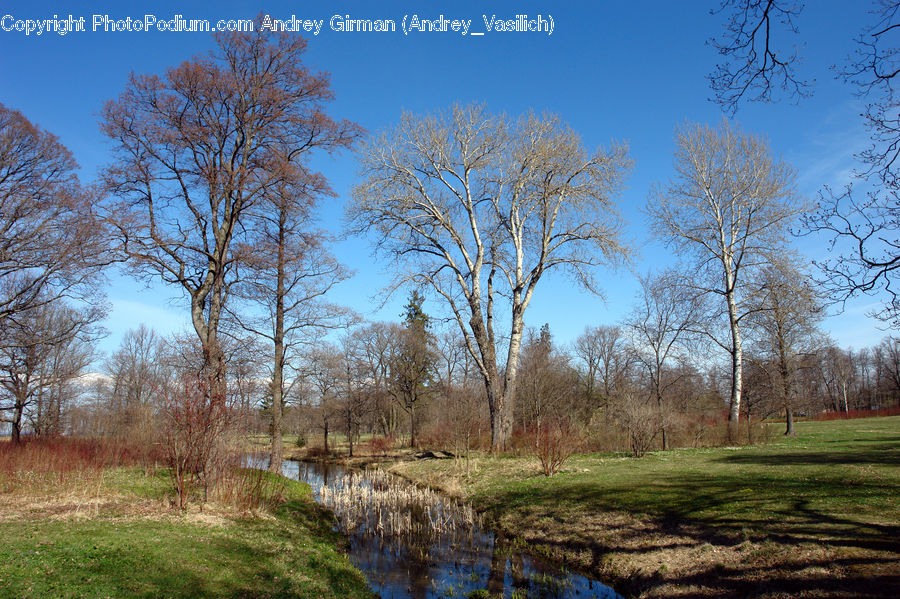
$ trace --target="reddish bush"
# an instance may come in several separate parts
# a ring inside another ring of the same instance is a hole
[[[567,419],[554,419],[543,423],[537,429],[534,436],[534,451],[541,464],[542,471],[546,477],[553,476],[562,466],[581,446],[581,436],[571,425]]]
[[[224,435],[230,426],[232,415],[224,397],[217,397],[211,394],[208,378],[202,375],[191,377],[187,376],[182,379],[178,388],[164,392],[165,406],[165,431],[169,465],[171,469],[178,507],[184,510],[194,488],[202,487],[204,502],[208,499],[210,489],[227,467],[227,458],[223,445]]]
[[[519,427],[515,430],[508,447],[508,452],[514,455],[533,455],[537,457],[541,465],[542,472],[547,476],[553,476],[573,453],[582,449],[584,445],[584,440],[580,432],[572,426],[568,419],[560,418],[549,418],[542,421],[540,425],[529,427]]]
[[[373,455],[379,455],[383,457],[387,456],[389,452],[393,450],[395,443],[393,437],[390,436],[386,437],[373,437],[368,443],[370,451]]]
[[[106,439],[59,437],[51,439],[27,439],[18,444],[10,443],[0,443],[0,472],[10,475],[22,472],[45,473],[61,473],[91,471],[98,471],[107,467],[154,466],[166,458],[160,445],[141,445],[118,439]]]

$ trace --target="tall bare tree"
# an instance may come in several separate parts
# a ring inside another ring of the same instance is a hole
[[[555,347],[549,325],[545,323],[536,334],[533,329],[527,334],[521,357],[522,370],[517,403],[518,419],[523,426],[537,433],[539,441],[564,422],[573,423],[577,416],[575,401],[578,392],[577,375],[569,363],[569,356]]]
[[[872,314],[895,328],[900,327],[900,296],[897,289],[897,274],[900,270],[900,178],[897,166],[900,153],[900,102],[894,92],[894,82],[900,72],[900,3],[896,0],[876,0],[871,11],[873,18],[855,38],[856,50],[835,72],[866,102],[862,117],[871,139],[870,146],[855,155],[860,165],[854,181],[839,189],[824,188],[821,192],[818,210],[805,217],[805,231],[826,236],[834,256],[816,261],[821,270],[821,281],[834,300],[842,302],[855,295],[881,292],[886,301]],[[797,68],[800,61],[799,49],[786,41],[799,33],[795,22],[804,8],[803,3],[792,0],[722,0],[720,7],[712,12],[727,14],[728,20],[722,35],[710,41],[724,58],[709,77],[716,100],[727,114],[733,115],[742,100],[772,101],[778,89],[796,101],[811,94],[811,85],[800,77]]]
[[[149,441],[152,430],[154,416],[163,408],[162,393],[169,381],[169,373],[164,363],[165,344],[155,331],[142,324],[138,328],[127,331],[118,349],[108,358],[104,369],[109,385],[107,404],[109,415],[109,427],[106,433],[142,439]]]
[[[404,113],[400,125],[379,135],[363,149],[362,167],[363,181],[355,188],[348,216],[353,232],[376,234],[378,248],[402,266],[398,283],[411,282],[430,288],[443,299],[458,324],[483,381],[491,414],[492,448],[501,449],[511,435],[519,354],[524,328],[524,316],[539,282],[548,271],[567,270],[593,290],[592,267],[617,260],[626,253],[619,237],[619,219],[612,204],[630,164],[623,146],[592,152],[585,150],[579,136],[555,117],[530,114],[517,119],[490,114],[480,106],[454,107],[448,112],[423,116]],[[506,330],[498,332],[495,319],[504,318]]]
[[[248,227],[248,213],[280,184],[302,182],[316,176],[305,165],[306,153],[319,147],[331,148],[358,134],[355,125],[330,119],[324,112],[324,104],[333,98],[327,74],[311,72],[302,61],[307,43],[299,36],[256,33],[216,35],[216,48],[209,56],[199,57],[167,70],[164,76],[132,75],[122,96],[105,104],[101,118],[102,131],[114,142],[115,161],[105,172],[106,184],[118,200],[110,204],[109,221],[118,233],[119,247],[137,274],[180,287],[190,298],[191,321],[201,344],[211,396],[225,398],[225,357],[219,338],[219,322],[235,276],[234,240]]]
[[[875,18],[856,38],[857,50],[839,70],[839,77],[852,86],[866,102],[863,118],[871,140],[870,146],[856,155],[861,166],[854,183],[837,192],[827,188],[821,192],[819,209],[806,220],[807,230],[828,236],[831,249],[840,252],[835,258],[820,261],[825,286],[837,300],[845,300],[851,296],[881,291],[886,299],[874,315],[894,328],[900,328],[900,295],[897,288],[897,274],[900,270],[900,172],[897,165],[900,154],[900,98],[895,93],[895,79],[900,71],[900,3],[896,0],[879,0],[872,12]]]
[[[290,382],[285,377],[285,372],[290,377],[293,366],[298,367],[298,348],[322,330],[342,326],[348,315],[347,310],[326,302],[323,298],[334,285],[348,277],[350,273],[328,252],[326,235],[312,227],[311,211],[318,196],[331,194],[322,176],[310,176],[290,184],[280,181],[257,205],[251,220],[252,232],[248,243],[240,248],[243,270],[234,293],[252,305],[240,305],[241,310],[229,310],[232,319],[242,327],[271,344],[273,355],[270,371],[270,399],[268,407],[272,440],[269,468],[273,472],[281,472],[283,448],[282,437],[284,405]],[[346,145],[350,140],[346,137],[339,145]]]
[[[794,402],[797,386],[795,380],[804,355],[811,353],[821,336],[815,327],[824,315],[822,306],[808,275],[804,274],[796,258],[787,254],[762,270],[758,278],[760,289],[758,310],[754,311],[750,322],[756,329],[762,355],[766,356],[773,367],[769,373],[774,390],[785,413],[786,423],[785,435],[795,435],[793,418]]]
[[[399,421],[399,411],[390,394],[390,370],[398,351],[402,338],[402,329],[397,323],[377,322],[352,329],[353,344],[360,374],[366,382],[372,414],[385,437],[391,437],[395,434]]]
[[[340,350],[337,346],[331,343],[321,343],[307,353],[305,370],[312,392],[313,397],[312,401],[317,417],[318,426],[323,431],[324,447],[325,453],[329,451],[328,440],[329,434],[334,428],[339,415],[337,408],[338,398],[345,375],[342,365],[342,358]]]
[[[770,262],[785,246],[784,236],[793,220],[804,210],[804,203],[795,190],[795,173],[784,160],[773,157],[767,142],[762,138],[746,134],[724,121],[718,129],[703,125],[684,125],[676,133],[675,176],[666,186],[656,186],[651,191],[647,208],[651,217],[653,231],[679,252],[694,259],[697,273],[693,286],[697,294],[718,296],[730,335],[727,340],[720,339],[714,332],[710,335],[731,357],[730,438],[734,441],[738,439],[741,394],[742,352],[741,323],[750,310],[747,280],[750,273]]]

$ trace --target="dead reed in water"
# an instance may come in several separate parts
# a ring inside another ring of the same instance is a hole
[[[451,542],[470,538],[475,527],[481,525],[480,517],[471,507],[440,495],[428,489],[420,488],[380,470],[370,469],[364,473],[358,472],[349,472],[333,481],[329,486],[322,486],[318,490],[323,503],[334,511],[342,531],[346,534],[363,532],[387,541],[400,540],[409,543],[430,543],[442,538]]]

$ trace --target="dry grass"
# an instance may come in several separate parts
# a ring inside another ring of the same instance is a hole
[[[74,485],[61,487],[53,477],[30,478],[23,475],[6,481],[6,492],[0,493],[0,587],[0,597],[46,598],[61,597],[177,597],[187,599],[223,597],[370,598],[363,576],[336,549],[338,540],[330,528],[331,522],[310,500],[308,486],[285,479],[284,504],[270,512],[258,512],[252,516],[232,505],[213,503],[189,505],[185,511],[173,509],[171,501],[171,481],[165,469],[149,475],[138,468],[109,468],[90,480],[97,486],[81,489]],[[28,483],[18,487],[12,484],[18,480]],[[73,476],[64,478],[66,484],[75,480]]]

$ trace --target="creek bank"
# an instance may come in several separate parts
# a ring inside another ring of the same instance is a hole
[[[331,529],[332,516],[314,502],[307,485],[266,475],[277,483],[281,504],[255,516],[228,504],[206,504],[201,511],[193,502],[185,513],[170,508],[171,479],[166,469],[109,468],[95,473],[54,473],[46,477],[30,472],[20,475],[0,475],[0,596],[25,598],[102,597],[140,598],[151,597],[191,598],[242,597],[353,599],[373,599],[362,573],[350,563],[345,552],[338,550],[347,541]]]
[[[890,458],[896,453],[896,422],[857,422],[845,431],[811,426],[809,436],[786,440],[782,443],[742,448],[706,448],[653,452],[640,460],[608,454],[574,455],[557,476],[541,476],[536,459],[516,456],[478,457],[468,478],[460,465],[436,459],[394,464],[392,471],[418,483],[447,491],[470,502],[498,532],[515,537],[530,549],[584,568],[626,595],[644,597],[900,597],[900,550],[896,505],[900,466]]]

